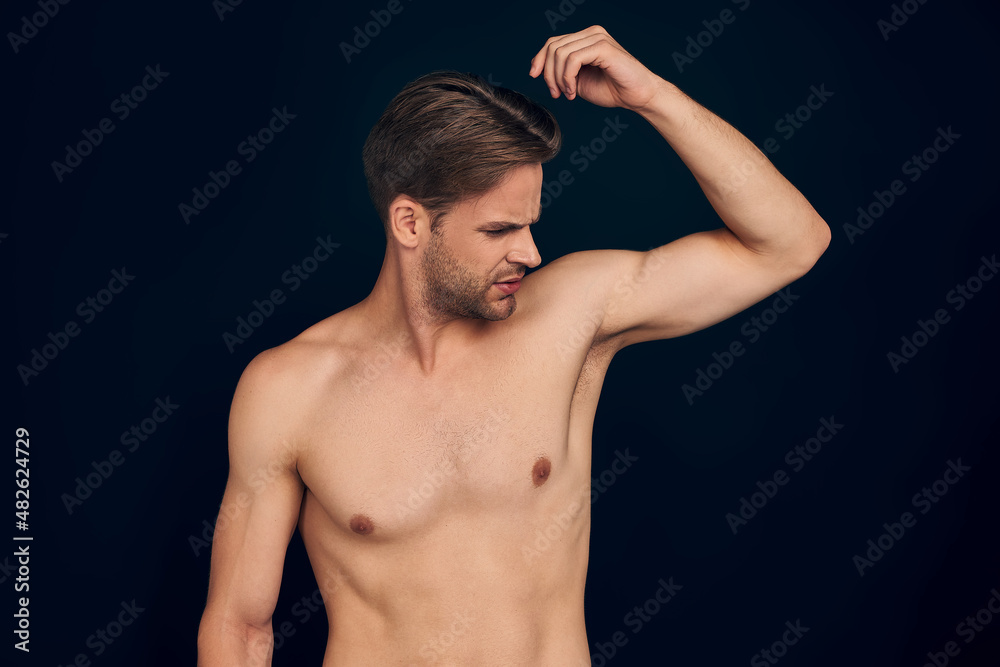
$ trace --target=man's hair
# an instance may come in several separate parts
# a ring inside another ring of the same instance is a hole
[[[364,170],[371,199],[389,237],[389,206],[396,195],[408,195],[428,211],[433,232],[443,215],[462,200],[483,195],[501,183],[514,167],[550,161],[561,148],[561,132],[557,122],[549,111],[516,91],[493,85],[475,74],[452,71],[435,71],[410,82],[395,96],[369,134],[363,149]]]

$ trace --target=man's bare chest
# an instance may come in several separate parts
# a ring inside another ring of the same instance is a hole
[[[569,434],[573,382],[526,366],[522,371],[488,361],[448,382],[424,382],[412,377],[394,377],[390,368],[353,393],[342,392],[332,405],[318,414],[305,435],[307,442],[298,470],[307,487],[335,523],[350,527],[356,534],[393,535],[425,529],[428,523],[454,512],[532,513],[558,503],[557,498],[580,486],[589,474],[589,458],[571,454]]]

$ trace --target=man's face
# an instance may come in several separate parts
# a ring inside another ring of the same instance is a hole
[[[503,183],[480,198],[460,203],[443,217],[437,230],[432,234],[421,258],[421,292],[423,304],[433,316],[477,318],[494,321],[506,319],[516,310],[515,292],[519,286],[518,280],[528,269],[540,265],[540,257],[532,239],[529,225],[539,219],[542,172],[541,164],[516,167]]]

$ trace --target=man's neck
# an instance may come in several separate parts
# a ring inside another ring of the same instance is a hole
[[[447,358],[450,352],[466,349],[478,340],[489,322],[453,315],[444,316],[428,312],[422,302],[416,278],[402,267],[398,257],[387,249],[381,270],[371,293],[359,305],[363,312],[365,321],[370,322],[375,336],[396,341],[406,340],[405,352],[420,368],[424,374],[431,375],[441,358]]]

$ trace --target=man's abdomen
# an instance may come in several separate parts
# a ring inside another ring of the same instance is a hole
[[[542,456],[530,448],[512,457],[509,445],[491,445],[474,460],[458,458],[442,465],[442,457],[416,457],[392,483],[353,484],[356,501],[350,502],[345,494],[306,491],[298,524],[325,603],[330,623],[330,636],[325,665],[523,664],[578,665],[589,664],[583,609],[589,540],[590,512],[589,457],[572,456],[568,447],[547,448]],[[436,461],[422,468],[421,459]]]

